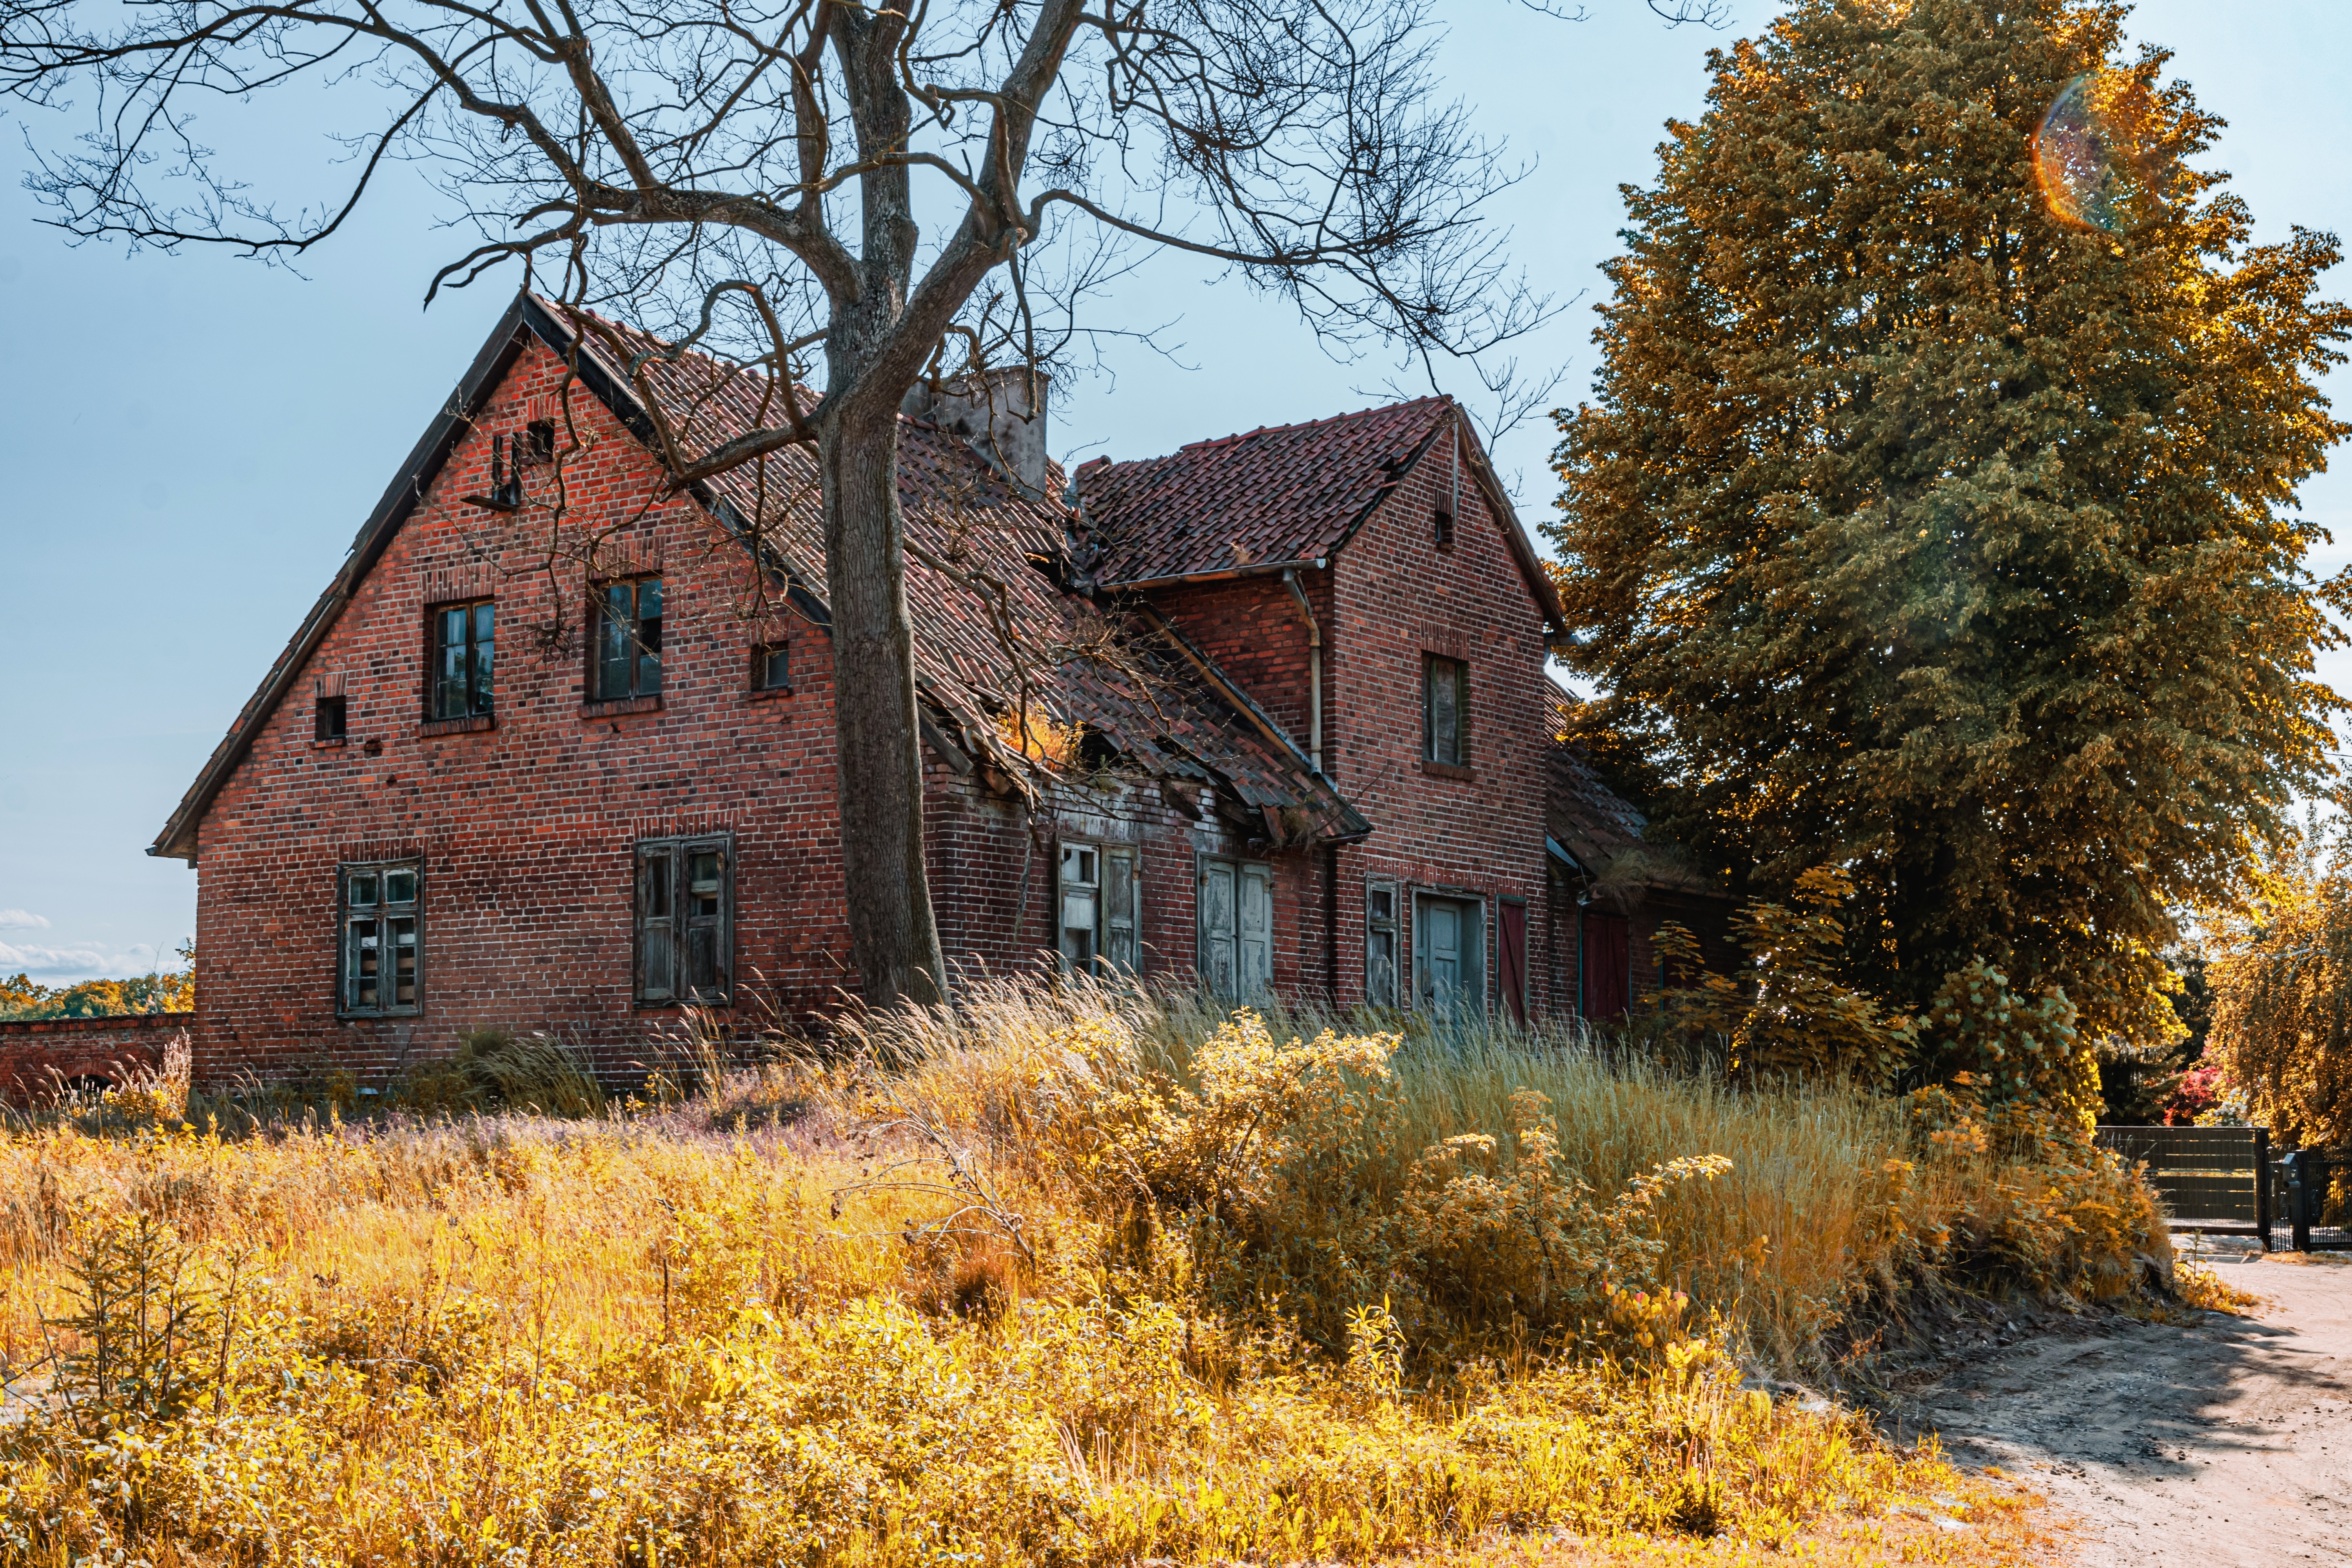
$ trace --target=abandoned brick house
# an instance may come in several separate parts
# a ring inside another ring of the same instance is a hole
[[[607,335],[526,294],[512,305],[151,849],[198,869],[196,1072],[385,1074],[484,1024],[562,1031],[611,1068],[688,1001],[746,1018],[822,1010],[846,983],[820,519],[806,459],[789,455],[672,494],[655,456],[657,419],[743,428],[762,389],[691,355],[651,362],[633,384]],[[1535,553],[1455,405],[1438,397],[1199,443],[1154,460],[1055,468],[1013,381],[967,397],[951,386],[910,397],[900,457],[925,756],[930,884],[950,960],[1002,969],[1040,960],[1198,978],[1217,989],[1512,1016],[1622,1010],[1643,959],[1594,887],[1590,860],[1623,847],[1622,805],[1562,760],[1545,649],[1561,612]],[[588,545],[552,551],[564,526]]]

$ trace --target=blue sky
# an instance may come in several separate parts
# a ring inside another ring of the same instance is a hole
[[[192,931],[196,874],[142,851],[339,562],[353,532],[506,301],[498,283],[419,310],[425,281],[456,245],[419,188],[395,184],[298,275],[218,255],[144,256],[63,243],[13,181],[25,162],[20,127],[0,115],[0,440],[9,491],[0,509],[0,558],[8,565],[11,674],[0,686],[0,969],[55,983],[144,969]],[[1700,110],[1705,51],[1769,18],[1770,6],[1744,0],[1725,34],[1663,27],[1638,0],[1590,0],[1591,19],[1565,24],[1502,0],[1454,5],[1443,61],[1450,87],[1537,169],[1496,209],[1528,270],[1561,299],[1585,293],[1522,357],[1570,368],[1560,399],[1573,402],[1591,379],[1590,305],[1622,219],[1617,186],[1650,179],[1662,121]],[[1160,257],[1124,280],[1096,321],[1137,327],[1173,321],[1174,358],[1115,352],[1108,374],[1062,388],[1051,440],[1056,455],[1144,457],[1202,437],[1380,402],[1386,365],[1333,363],[1286,312],[1181,258]],[[2352,10],[2323,0],[2152,0],[2136,11],[2133,36],[2168,45],[2204,103],[2231,121],[2219,154],[2269,240],[2294,225],[2352,232],[2352,102],[2341,89]],[[1549,424],[1538,419],[1505,437],[1496,454],[1532,527],[1549,510]],[[215,112],[207,132],[232,150],[299,149],[318,129],[275,109]],[[2352,557],[2352,464],[2307,486],[2305,510],[2347,541],[2315,563],[2330,572]],[[2334,656],[2327,673],[2352,686],[2352,658]]]

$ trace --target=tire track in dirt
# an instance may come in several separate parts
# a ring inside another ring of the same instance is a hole
[[[2195,1325],[2159,1325],[2106,1317],[2079,1331],[2040,1334],[1906,1392],[1906,1424],[1937,1429],[1953,1459],[1972,1468],[1992,1465],[2033,1484],[2079,1523],[2074,1561],[2083,1568],[2270,1568],[2283,1563],[2352,1563],[2352,1257],[2262,1255],[2248,1248],[2204,1254],[2226,1280],[2267,1300],[2249,1319],[2209,1312]]]

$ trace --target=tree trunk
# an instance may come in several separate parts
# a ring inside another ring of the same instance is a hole
[[[924,861],[922,763],[916,702],[912,632],[905,589],[902,525],[897,486],[898,406],[866,396],[837,411],[819,432],[833,652],[842,859],[852,956],[866,1001],[875,1006],[943,999],[947,979]]]

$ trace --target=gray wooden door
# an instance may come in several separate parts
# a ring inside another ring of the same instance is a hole
[[[1218,994],[1248,1001],[1263,995],[1270,984],[1273,917],[1270,867],[1252,862],[1204,858],[1201,863],[1199,892],[1199,970],[1205,984]]]
[[[1480,958],[1478,905],[1465,900],[1423,898],[1416,902],[1415,968],[1419,1005],[1444,1019],[1474,1017],[1481,1009],[1483,981]]]

